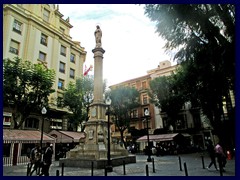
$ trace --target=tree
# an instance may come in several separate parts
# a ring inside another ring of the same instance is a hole
[[[184,96],[180,90],[178,88],[175,83],[174,79],[174,75],[170,75],[172,76],[164,76],[158,77],[150,81],[150,88],[149,95],[151,99],[151,102],[155,104],[162,112],[166,112],[168,118],[166,126],[168,127],[171,125],[173,126],[173,130],[176,130],[176,123],[180,109],[181,109],[185,101]]]
[[[72,113],[73,114],[69,114],[69,121],[73,126],[76,129],[83,121],[87,122],[89,118],[88,114],[90,105],[92,103],[93,99],[93,78],[89,76],[86,76],[76,79],[75,83],[71,82],[69,83],[68,88],[64,91],[63,100],[64,106],[67,106],[68,108]],[[81,131],[83,132],[84,131],[84,127],[82,125]]]
[[[217,135],[222,139],[224,134],[222,120],[221,122],[223,97],[230,103],[229,89],[235,93],[235,39],[235,6],[232,4],[165,4],[149,4],[145,6],[145,13],[151,20],[156,22],[156,30],[167,42],[165,46],[166,50],[170,51],[174,49],[178,50],[174,58],[179,64],[183,64],[188,71],[184,71],[185,83],[188,81],[185,81],[191,77],[197,78],[196,80],[188,90],[192,97],[195,95],[204,113],[208,118]],[[231,112],[231,108],[229,108],[229,113]],[[232,117],[230,113],[228,117]]]
[[[128,129],[130,125],[131,115],[131,110],[138,107],[140,103],[139,100],[139,93],[135,88],[125,87],[119,87],[115,89],[114,89],[107,93],[105,94],[109,95],[112,101],[110,108],[111,114],[114,118],[114,122],[120,132],[121,136],[121,140],[124,144],[125,149],[126,148],[126,144],[124,140],[123,135],[124,131]]]
[[[54,82],[55,72],[52,70],[45,67],[41,64],[33,64],[28,61],[24,61],[17,57],[13,60],[7,59],[3,59],[3,99],[4,107],[10,108],[12,110],[12,114],[14,125],[14,129],[19,129],[31,113],[35,112],[39,113],[43,106],[48,107],[48,96],[55,91],[52,88]]]

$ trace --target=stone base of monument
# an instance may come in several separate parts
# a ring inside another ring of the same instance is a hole
[[[85,157],[86,158],[61,158],[59,161],[59,166],[62,166],[62,163],[64,163],[64,166],[69,167],[74,167],[91,168],[92,166],[92,162],[93,164],[93,168],[98,169],[104,169],[107,165],[107,159],[101,159],[97,160]],[[111,160],[111,164],[114,168],[114,166],[119,166],[124,164],[136,163],[136,156],[134,155],[127,155],[129,156],[116,157],[112,157]]]
[[[86,144],[80,141],[80,144],[78,145],[73,149],[67,152],[66,157],[67,158],[60,158],[59,162],[59,166],[62,166],[63,162],[65,167],[76,167],[91,168],[93,162],[93,168],[100,169],[104,169],[107,165],[107,148],[106,144],[102,143],[96,144]],[[111,164],[113,166],[117,166],[125,164],[134,163],[136,163],[136,156],[132,154],[129,154],[127,150],[119,145],[120,144],[111,144],[111,152],[110,150]]]

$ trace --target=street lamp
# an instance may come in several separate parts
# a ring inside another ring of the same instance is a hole
[[[41,111],[42,117],[42,121],[41,134],[40,147],[42,152],[43,137],[43,133],[44,123],[44,116],[46,115],[47,111],[45,107],[43,107]]]
[[[151,162],[152,161],[151,158],[150,151],[149,136],[148,123],[148,119],[150,116],[149,110],[147,108],[144,112],[144,115],[146,118],[147,123],[146,121],[147,127],[147,138],[148,146],[147,153],[148,155],[147,162]]]
[[[108,107],[107,110],[106,114],[108,117],[108,144],[107,159],[107,164],[106,168],[107,172],[112,172],[113,170],[111,163],[110,156],[110,111],[111,99],[108,97],[110,96],[108,96],[105,102]]]

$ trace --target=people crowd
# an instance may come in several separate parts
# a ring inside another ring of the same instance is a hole
[[[52,145],[48,142],[47,142],[45,147],[41,149],[39,145],[40,144],[36,144],[34,148],[30,151],[30,157],[29,155],[30,164],[28,167],[28,175],[31,176],[32,176],[35,171],[36,173],[36,175],[43,176],[49,176],[49,170],[52,163],[52,159],[53,151]]]

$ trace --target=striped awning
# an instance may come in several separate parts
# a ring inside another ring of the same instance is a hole
[[[85,133],[81,132],[68,131],[56,130],[52,130],[52,131],[48,133],[50,135],[56,138],[56,143],[67,143],[78,142],[81,140],[79,139],[84,139],[85,137]]]
[[[19,142],[26,143],[39,143],[41,139],[41,131],[35,130],[25,130],[7,129],[3,129],[3,143],[21,143]],[[50,143],[54,143],[55,142],[55,138],[45,133],[43,133],[43,143],[50,142]]]
[[[149,141],[153,141],[157,142],[164,141],[170,141],[174,140],[175,137],[181,135],[179,136],[183,136],[179,133],[170,133],[172,134],[167,134],[153,135],[149,135]],[[143,136],[137,139],[137,142],[146,142],[147,140],[147,135],[146,135],[144,136]],[[185,135],[187,135],[186,133]]]

